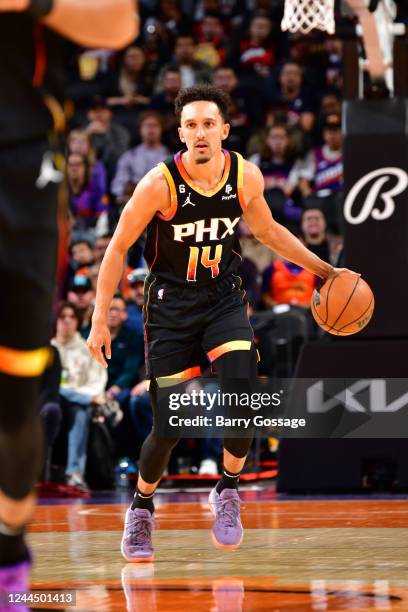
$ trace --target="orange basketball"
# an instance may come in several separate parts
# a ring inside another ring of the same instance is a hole
[[[311,309],[314,319],[321,328],[332,334],[345,336],[359,332],[367,325],[371,318],[374,310],[374,296],[368,284],[357,274],[347,271],[343,271],[328,279],[319,290],[314,290],[311,301]]]

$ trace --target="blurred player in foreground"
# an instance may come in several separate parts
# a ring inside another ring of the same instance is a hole
[[[120,48],[133,40],[139,34],[136,0],[0,0],[0,88],[0,276],[4,290],[0,302],[0,594],[27,590],[31,555],[24,541],[24,530],[32,513],[35,501],[33,490],[42,465],[42,438],[37,400],[39,380],[49,358],[51,311],[56,264],[57,228],[57,191],[63,175],[54,165],[52,145],[56,128],[63,129],[63,36],[85,46]]]

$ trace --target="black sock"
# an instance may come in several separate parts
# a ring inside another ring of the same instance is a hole
[[[154,492],[147,495],[143,493],[137,488],[131,508],[132,510],[139,509],[148,509],[153,515],[154,509],[153,498]]]
[[[24,530],[15,530],[0,522],[0,567],[4,567],[13,566],[17,564],[30,559],[28,549],[24,541]]]
[[[238,489],[238,485],[240,473],[233,473],[229,471],[224,467],[221,479],[219,481],[216,486],[216,490],[219,495],[222,491],[227,488],[232,489]]]

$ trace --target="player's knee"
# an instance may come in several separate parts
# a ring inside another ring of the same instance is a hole
[[[215,364],[215,368],[221,380],[236,379],[252,379],[256,377],[257,369],[257,360],[256,351],[254,347],[249,350],[239,350],[227,352],[216,360]]]
[[[150,435],[151,443],[155,448],[165,449],[170,451],[176,446],[180,439],[179,437],[166,437],[159,435],[153,430]]]

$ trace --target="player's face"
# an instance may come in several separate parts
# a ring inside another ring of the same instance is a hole
[[[179,127],[179,134],[181,141],[185,144],[195,163],[200,164],[206,163],[221,149],[222,141],[227,138],[230,128],[229,124],[225,123],[218,107],[214,102],[204,101],[197,101],[186,105],[182,110],[181,119],[181,127]]]

